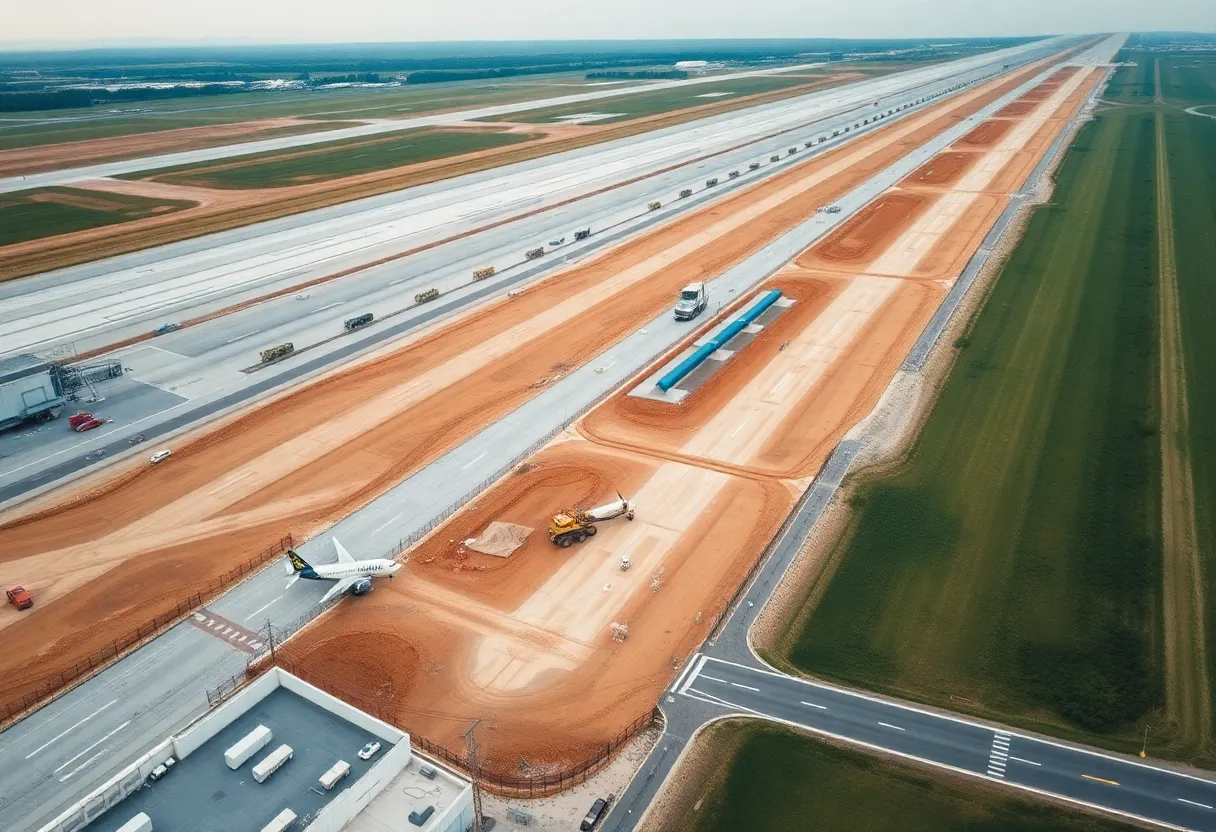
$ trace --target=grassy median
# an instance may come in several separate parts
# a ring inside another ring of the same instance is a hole
[[[754,721],[718,723],[696,741],[710,749],[715,758],[663,813],[662,828],[687,832],[726,832],[730,830],[793,830],[891,832],[924,832],[1070,831],[1109,832],[1133,828],[1116,822],[1022,800],[1013,792],[924,768],[828,745],[787,728]]]
[[[173,212],[192,206],[193,202],[151,199],[136,196],[72,188],[42,188],[0,195],[0,246],[6,245]]]

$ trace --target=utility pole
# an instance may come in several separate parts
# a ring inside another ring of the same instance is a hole
[[[482,832],[483,827],[482,822],[483,815],[479,779],[480,772],[476,737],[475,730],[481,722],[481,718],[477,718],[461,737],[466,740],[469,748],[470,770],[475,818],[474,816],[473,832]]]

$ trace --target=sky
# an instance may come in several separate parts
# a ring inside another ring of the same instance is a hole
[[[58,0],[51,2],[0,0],[0,42],[7,46],[114,45],[177,43],[273,43],[489,40],[810,37],[905,37],[1004,36],[1105,31],[1216,30],[1216,4],[1211,0],[879,0],[762,0],[447,0],[100,0]]]

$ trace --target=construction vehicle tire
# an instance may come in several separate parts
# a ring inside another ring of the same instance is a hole
[[[573,541],[572,537],[568,536],[562,536],[557,538],[557,543],[560,547],[564,548],[568,548],[572,545]]]
[[[585,535],[589,537],[595,535],[597,530],[595,526],[587,526],[585,529]]]
[[[586,532],[581,531],[574,534],[574,541],[578,543],[582,543],[587,537]]]
[[[634,520],[634,516],[635,516],[633,511],[631,511],[626,514],[627,519],[630,521]]]

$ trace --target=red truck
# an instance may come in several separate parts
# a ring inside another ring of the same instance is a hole
[[[76,432],[84,432],[95,428],[111,420],[94,416],[92,412],[81,412],[69,417],[68,423],[71,429]]]
[[[33,597],[21,586],[15,586],[6,590],[6,595],[9,602],[19,610],[30,609],[33,605]]]

